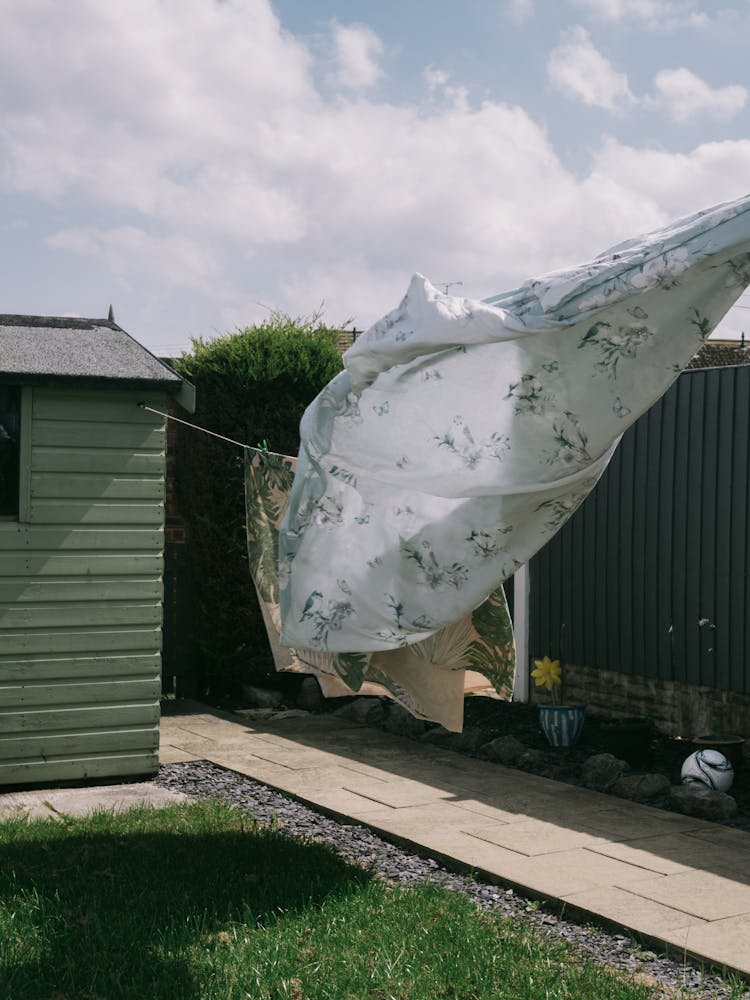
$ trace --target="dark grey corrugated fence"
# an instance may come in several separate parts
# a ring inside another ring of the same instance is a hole
[[[749,476],[750,424],[750,365],[685,372],[662,398],[627,431],[599,485],[558,534],[531,562],[530,655],[559,654],[560,627],[565,623],[565,659],[572,663],[750,694],[750,485]]]

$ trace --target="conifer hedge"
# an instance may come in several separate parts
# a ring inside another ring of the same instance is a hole
[[[236,696],[241,684],[260,679],[274,670],[261,614],[248,569],[246,546],[242,449],[181,426],[177,436],[176,486],[180,510],[187,524],[194,607],[194,632],[198,656],[198,692],[218,699]],[[265,322],[209,341],[194,338],[191,351],[172,363],[176,369],[196,386],[197,406],[193,422],[237,441],[256,446],[266,441],[269,450],[295,456],[299,448],[299,422],[307,405],[343,367],[337,344],[341,331],[324,326],[317,317],[298,319],[275,313]]]

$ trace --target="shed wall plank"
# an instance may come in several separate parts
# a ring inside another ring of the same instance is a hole
[[[30,523],[49,524],[60,524],[161,525],[164,520],[164,503],[152,503],[134,500],[118,503],[87,500],[64,500],[31,498]]]
[[[44,579],[8,578],[0,577],[0,604],[20,603],[24,604],[58,602],[62,604],[91,600],[139,600],[150,599],[158,604],[162,594],[162,583],[157,577],[144,579],[136,578],[85,577],[65,579]]]
[[[24,683],[31,679],[36,682],[61,680],[123,678],[134,676],[145,677],[156,677],[160,670],[160,657],[158,651],[116,655],[72,656],[52,658],[35,658],[29,657],[18,659],[0,657],[0,685],[11,682]]]
[[[165,434],[162,429],[153,427],[148,424],[120,424],[112,422],[85,424],[74,421],[67,422],[56,420],[35,420],[32,426],[32,449],[38,446],[75,447],[85,444],[87,447],[102,448],[110,446],[114,448],[127,448],[134,451],[146,448],[163,452],[165,447]]]
[[[0,527],[0,551],[22,551],[49,550],[53,552],[64,550],[106,550],[111,551],[126,550],[130,553],[140,550],[153,550],[160,554],[164,544],[164,533],[162,525],[143,528],[128,526],[111,527],[71,525],[31,525],[4,522]],[[0,563],[0,575],[3,575],[3,563]]]
[[[159,732],[158,725],[146,728],[118,729],[107,731],[42,735],[36,736],[0,737],[0,760],[7,762],[35,759],[41,761],[53,756],[85,755],[138,750],[148,753],[156,751],[159,745]]]
[[[35,472],[89,473],[140,474],[158,475],[163,472],[164,457],[161,451],[133,451],[127,448],[97,448],[80,446],[73,448],[48,447],[36,446],[32,452],[32,466]]]
[[[132,704],[118,704],[109,702],[105,704],[91,707],[9,711],[0,711],[0,733],[7,735],[28,733],[45,734],[75,730],[98,730],[104,727],[108,728],[143,727],[159,722],[159,706],[152,703]]]
[[[75,780],[88,780],[135,775],[152,775],[158,771],[158,754],[145,752],[141,754],[80,757],[74,757],[38,762],[24,762],[0,763],[0,784],[18,784]]]
[[[7,686],[0,685],[0,703],[4,710],[22,707],[29,708],[38,708],[56,706],[81,706],[114,702],[129,702],[140,700],[158,699],[160,694],[160,677],[149,678],[111,679],[95,682],[66,681],[33,683]]]
[[[72,654],[85,652],[154,650],[160,649],[161,639],[161,628],[143,629],[131,628],[114,631],[103,631],[93,627],[85,631],[39,630],[24,632],[5,633],[2,637],[3,654],[10,656],[21,654]]]
[[[35,420],[39,419],[90,422],[111,422],[131,424],[144,424],[159,428],[162,423],[162,418],[138,406],[138,401],[145,401],[154,408],[158,408],[159,397],[141,393],[137,398],[131,393],[111,393],[92,390],[64,390],[47,388],[43,391],[35,393],[33,416]]]
[[[160,624],[162,619],[161,608],[157,602],[151,602],[134,604],[101,600],[84,603],[34,604],[27,606],[20,604],[0,604],[0,630],[29,630],[59,626],[74,628],[90,625],[102,626],[127,624],[131,625]]]
[[[30,552],[26,554],[11,553],[2,557],[2,570],[5,577],[17,576],[27,578],[41,575],[59,577],[101,575],[107,576],[122,575],[145,577],[150,576],[161,577],[163,563],[162,554],[94,552],[80,552],[73,554],[50,552]]]
[[[52,474],[48,472],[32,474],[31,481],[31,498],[65,498],[80,499],[84,498],[127,499],[163,499],[165,492],[163,476],[133,476],[92,475],[85,473]]]

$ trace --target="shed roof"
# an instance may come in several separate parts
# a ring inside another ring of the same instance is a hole
[[[0,370],[3,374],[84,377],[111,380],[174,382],[181,380],[179,375],[153,355],[113,321],[97,319],[0,314]]]
[[[112,320],[75,317],[59,317],[28,315],[0,314],[0,379],[6,381],[10,378],[33,378],[159,384],[171,392],[189,399],[192,387],[167,364],[155,356]]]

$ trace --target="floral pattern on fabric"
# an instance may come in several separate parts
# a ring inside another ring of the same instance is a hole
[[[515,662],[513,632],[503,589],[499,588],[481,607],[461,620],[436,631],[433,619],[409,620],[407,608],[387,591],[382,594],[381,604],[390,626],[382,630],[381,638],[401,650],[408,646],[406,635],[419,630],[428,638],[411,646],[406,656],[389,653],[328,652],[329,638],[342,629],[353,612],[350,586],[345,578],[339,578],[327,597],[316,587],[308,595],[301,611],[301,621],[309,628],[315,648],[287,649],[279,644],[279,593],[289,566],[277,560],[279,528],[288,503],[296,466],[295,458],[247,449],[245,455],[245,486],[247,541],[250,570],[261,605],[277,670],[306,673],[336,680],[336,695],[356,693],[369,685],[377,685],[378,692],[390,695],[417,717],[435,720],[453,730],[460,729],[466,669],[487,678],[484,690],[508,699],[514,683]],[[441,570],[433,553],[424,547],[406,558],[416,558],[436,586],[455,586],[463,576],[461,566]],[[325,503],[317,501],[309,506],[311,516],[305,518],[305,527],[314,522],[323,528],[330,520]],[[510,529],[500,526],[493,535],[480,531],[472,541],[489,551]],[[479,690],[473,680],[472,691]]]
[[[476,610],[561,527],[597,482],[624,430],[660,397],[750,281],[750,197],[688,217],[657,232],[622,243],[585,265],[527,281],[519,288],[482,302],[444,294],[417,274],[399,306],[363,334],[344,355],[345,368],[308,408],[302,420],[299,462],[280,538],[282,644],[324,652],[367,655],[378,668],[388,651],[398,656],[398,682],[421,667],[420,655],[409,652]]]

